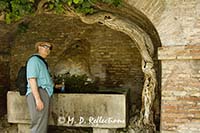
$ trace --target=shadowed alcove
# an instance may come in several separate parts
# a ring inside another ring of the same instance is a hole
[[[11,58],[12,64],[11,71],[11,82],[15,81],[16,73],[17,69],[22,65],[23,65],[28,56],[33,53],[34,43],[45,38],[54,44],[54,48],[48,60],[52,75],[61,74],[67,72],[75,74],[86,74],[94,80],[98,80],[99,86],[103,86],[107,88],[130,88],[129,107],[130,125],[135,126],[148,125],[153,127],[155,126],[150,124],[153,119],[152,108],[154,100],[156,99],[157,103],[155,107],[153,107],[154,112],[154,116],[159,123],[159,101],[160,97],[159,90],[159,81],[157,86],[155,71],[157,71],[157,78],[160,74],[159,69],[159,64],[156,58],[156,49],[160,44],[156,31],[151,23],[140,12],[131,12],[125,16],[127,18],[120,18],[124,15],[120,11],[116,11],[118,15],[105,12],[100,13],[96,15],[101,17],[96,21],[99,23],[88,21],[94,19],[91,17],[86,17],[88,18],[81,17],[81,20],[76,17],[42,14],[32,18],[29,22],[24,24],[28,27],[25,31],[17,31],[11,51]],[[117,23],[124,24],[124,27],[118,27]],[[141,116],[138,124],[135,123],[138,119],[137,115]],[[126,30],[129,26],[131,30]],[[156,92],[158,95],[154,99]],[[134,17],[130,16],[135,13]],[[142,97],[142,93],[146,98]],[[144,120],[144,124],[140,122]],[[113,20],[114,24],[111,23]],[[17,89],[13,86],[11,87]]]
[[[14,83],[16,75],[16,70],[22,65],[23,65],[28,56],[34,53],[34,43],[45,38],[47,38],[53,43],[54,47],[48,60],[52,74],[61,74],[69,71],[73,74],[86,74],[94,78],[98,78],[102,86],[109,87],[126,87],[130,88],[131,93],[131,103],[137,104],[138,108],[141,104],[141,95],[144,77],[141,68],[141,57],[139,52],[136,46],[132,45],[133,41],[126,35],[120,32],[115,31],[106,27],[97,24],[89,25],[83,23],[79,20],[75,18],[68,18],[62,19],[62,16],[46,15],[42,15],[37,17],[30,23],[27,31],[16,36],[14,45],[12,49],[12,54],[13,66],[11,69],[11,75],[14,75],[11,78]],[[50,23],[54,23],[50,28],[48,24],[52,24]]]

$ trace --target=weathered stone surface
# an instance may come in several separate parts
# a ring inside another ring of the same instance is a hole
[[[30,124],[18,124],[18,132],[17,133],[30,133]],[[16,132],[15,132],[16,133]]]
[[[200,125],[199,115],[200,117],[200,97],[199,90],[200,82],[199,74],[200,70],[199,65],[200,67],[200,61],[197,57],[199,48],[200,47],[195,45],[193,46],[171,46],[159,48],[159,57],[162,61],[162,92],[161,111],[162,109],[161,116],[161,131],[165,133],[170,132],[168,133],[178,132],[182,133],[195,132],[200,132],[199,123]],[[172,59],[167,56],[176,56]],[[184,56],[184,58],[176,58],[179,56]],[[193,57],[195,58],[188,58]]]
[[[175,60],[182,59],[186,60],[195,59],[200,59],[200,54],[199,56],[200,50],[200,45],[182,45],[180,46],[169,46],[159,47],[158,50],[158,56],[159,54],[158,59],[161,60]]]
[[[103,129],[97,128],[93,128],[93,133],[117,133],[116,129],[110,130],[112,129]]]
[[[122,128],[126,127],[127,121],[127,103],[126,99],[127,93],[122,94],[54,94],[51,104],[50,116],[49,125],[64,126],[87,127],[110,128]],[[18,92],[10,91],[7,93],[8,105],[7,103],[8,111],[8,121],[11,123],[30,123],[30,119],[25,96],[20,96]]]

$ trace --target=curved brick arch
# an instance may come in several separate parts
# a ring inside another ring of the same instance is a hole
[[[198,0],[186,1],[161,0],[125,0],[125,2],[133,8],[135,8],[146,16],[148,17],[148,18],[156,28],[163,46],[182,45],[194,45],[198,44],[196,40],[199,40],[199,19],[200,9],[200,3]]]
[[[174,3],[164,0],[150,0],[152,1],[146,0],[125,0],[125,1],[131,8],[135,8],[137,10],[142,14],[147,17],[147,18],[153,25],[153,26],[156,30],[157,34],[159,34],[159,43],[160,43],[158,47],[161,46],[161,41],[162,43],[162,45],[169,44],[170,44],[172,40],[174,40],[173,36],[174,36],[173,32],[179,32],[181,29],[181,28],[177,22],[172,18],[174,18],[174,14],[173,11],[170,11],[170,12],[167,10],[170,3]],[[182,40],[176,38],[177,42],[178,43],[183,42],[184,39],[182,37]],[[171,30],[169,30],[168,31],[169,25]],[[179,36],[181,36],[180,33]],[[178,29],[179,31],[177,31]],[[176,27],[178,28],[175,28]]]
[[[165,0],[139,0],[141,1],[135,0],[126,0],[124,1],[130,5],[130,6],[134,7],[138,10],[140,11],[146,16],[150,19],[155,26],[161,21],[161,18],[160,17],[165,9],[166,4]]]
[[[141,13],[139,13],[136,9],[136,14],[132,13],[128,14],[124,16],[118,12],[120,14],[117,14],[113,12],[107,12],[103,11],[90,16],[80,16],[81,20],[85,23],[90,24],[99,23],[104,25],[114,30],[122,32],[129,36],[136,44],[142,58],[142,68],[144,75],[145,79],[143,88],[142,97],[142,107],[140,113],[140,118],[134,123],[136,124],[131,125],[134,130],[138,130],[137,129],[145,131],[150,131],[154,130],[155,132],[155,126],[153,120],[153,113],[152,108],[155,97],[155,89],[157,85],[156,75],[155,71],[153,58],[154,54],[154,44],[159,41],[159,37],[156,33],[156,31],[151,22]],[[151,34],[149,29],[144,29],[149,26],[151,30],[155,30],[153,32]],[[137,22],[133,21],[137,19]],[[122,12],[125,13],[123,10],[122,8]]]

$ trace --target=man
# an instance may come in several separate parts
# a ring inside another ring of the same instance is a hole
[[[48,121],[49,111],[49,107],[50,97],[51,97],[53,93],[53,89],[54,85],[49,73],[47,66],[43,60],[36,56],[32,56],[28,61],[27,66],[27,81],[28,79],[27,92],[26,94],[27,98],[28,106],[31,118],[31,133],[47,133]],[[50,43],[46,42],[37,42],[35,45],[37,52],[36,54],[40,56],[45,59],[50,53],[52,46]]]

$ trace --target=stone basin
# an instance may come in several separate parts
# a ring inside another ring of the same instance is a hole
[[[121,89],[115,90],[100,90],[99,93],[55,93],[52,98],[50,108],[50,114],[49,125],[62,126],[84,127],[103,128],[109,129],[112,128],[125,128],[127,125],[127,116],[128,108],[127,101],[128,89]],[[27,105],[26,98],[25,96],[19,96],[19,92],[13,91],[9,91],[7,94],[7,100],[8,122],[11,123],[26,124],[30,124],[30,118]]]

